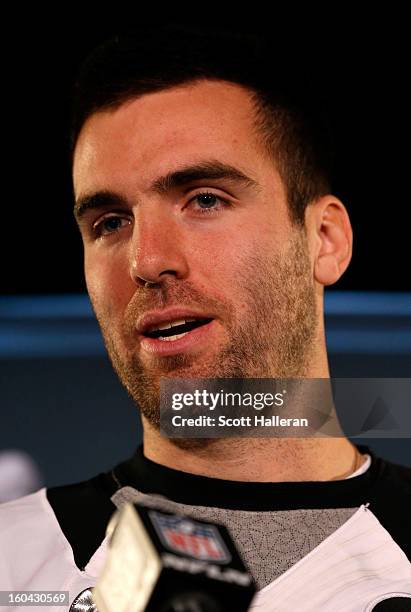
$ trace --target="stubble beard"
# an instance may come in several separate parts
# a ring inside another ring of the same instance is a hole
[[[240,290],[244,296],[246,319],[239,321],[235,314],[235,305],[227,303],[222,306],[221,302],[200,294],[193,288],[178,281],[162,290],[161,302],[137,309],[137,303],[127,311],[125,329],[130,332],[137,315],[148,309],[163,307],[178,303],[214,312],[224,312],[229,342],[217,353],[200,360],[190,355],[182,354],[161,358],[161,372],[143,365],[136,351],[119,351],[119,344],[110,326],[110,317],[104,315],[93,299],[93,306],[101,328],[107,352],[118,377],[132,399],[138,406],[145,419],[158,431],[160,426],[160,376],[186,378],[305,378],[317,338],[318,321],[314,288],[305,232],[297,229],[283,254],[264,259],[255,256],[242,262],[237,278]],[[207,439],[199,440],[174,439],[174,443],[183,447],[207,444]]]

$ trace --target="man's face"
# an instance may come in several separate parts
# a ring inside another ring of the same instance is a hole
[[[73,172],[79,224],[85,248],[85,276],[90,297],[115,371],[148,420],[158,426],[158,392],[160,376],[195,378],[236,377],[294,377],[306,373],[317,330],[317,319],[312,269],[304,233],[290,223],[284,187],[272,160],[265,154],[254,127],[252,106],[247,92],[238,86],[222,81],[204,81],[136,98],[113,111],[93,114],[84,124],[76,146]],[[154,331],[171,322],[186,325],[170,336],[170,331]]]

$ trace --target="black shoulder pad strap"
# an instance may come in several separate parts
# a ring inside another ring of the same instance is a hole
[[[63,532],[73,551],[75,563],[79,569],[83,570],[105,537],[106,528],[109,520],[116,508],[110,498],[117,488],[109,482],[108,475],[100,474],[99,476],[84,482],[47,489],[47,497]]]

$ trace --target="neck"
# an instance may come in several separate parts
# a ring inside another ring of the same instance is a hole
[[[144,432],[144,453],[146,457],[155,462],[177,470],[199,475],[227,480],[257,482],[323,481],[344,479],[354,472],[362,463],[361,456],[354,445],[345,438],[317,438],[283,439],[279,438],[223,439],[183,440],[184,444],[176,445],[175,441],[161,437],[153,428],[146,424]]]

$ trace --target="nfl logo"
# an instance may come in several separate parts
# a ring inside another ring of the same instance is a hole
[[[217,528],[213,525],[198,522],[185,517],[181,517],[174,515],[165,514],[155,511],[150,511],[149,516],[164,546],[171,551],[200,560],[210,562],[227,563],[231,560],[231,556],[224,543],[219,533]]]

